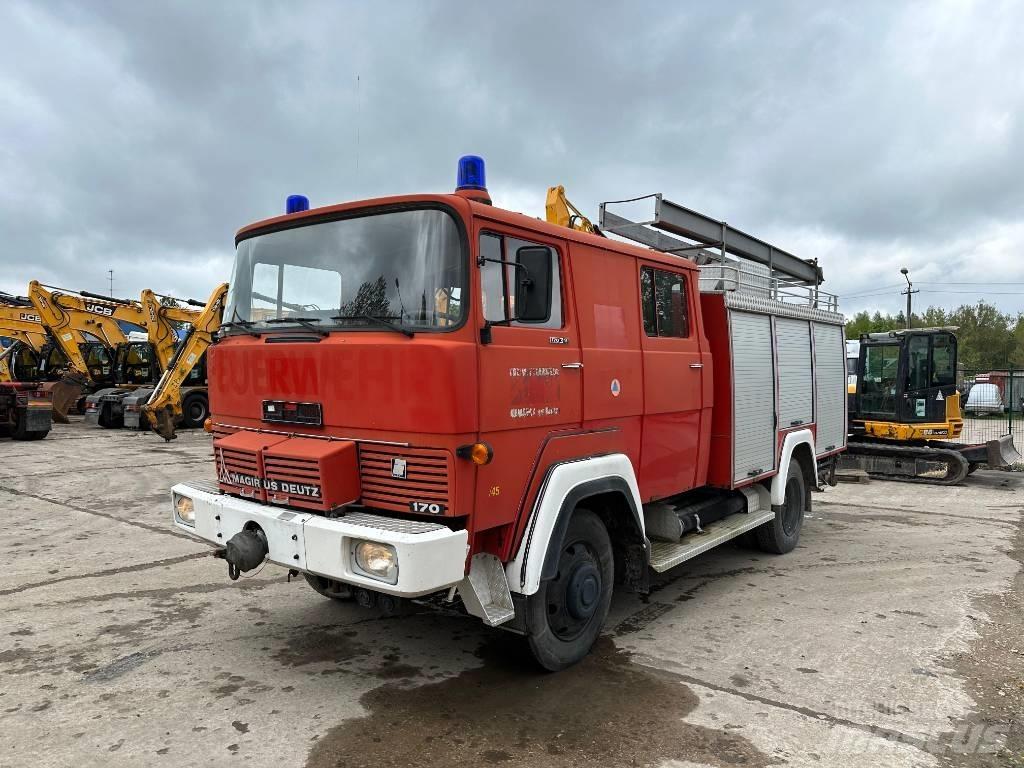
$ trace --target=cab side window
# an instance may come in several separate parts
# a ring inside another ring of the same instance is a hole
[[[651,267],[641,267],[641,293],[644,328],[646,335],[653,337],[668,337],[685,338],[690,336],[685,276],[665,270],[655,269]]]
[[[513,326],[553,329],[563,327],[563,317],[559,254],[555,248],[509,236],[484,232],[480,237],[479,251],[481,284],[484,318],[487,322],[507,324]],[[529,321],[522,317],[523,313],[516,308],[516,296],[522,295],[524,279],[531,285],[541,287],[539,296],[533,298]],[[530,274],[531,267],[536,272],[539,264],[545,262],[545,251],[548,257],[544,274]],[[537,311],[537,300],[546,311]]]

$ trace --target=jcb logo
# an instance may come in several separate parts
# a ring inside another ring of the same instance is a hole
[[[28,313],[19,313],[20,320],[25,321],[39,323],[42,321],[39,315]]]
[[[104,316],[112,316],[114,311],[113,307],[105,305],[92,303],[85,303],[85,311]]]

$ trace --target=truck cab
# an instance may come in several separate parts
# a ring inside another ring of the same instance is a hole
[[[819,472],[845,444],[845,374],[841,315],[823,307],[816,282],[804,305],[785,305],[769,275],[757,300],[729,298],[746,280],[738,266],[722,264],[709,274],[692,259],[550,224],[491,205],[479,158],[464,158],[456,193],[382,198],[310,210],[302,196],[289,197],[286,214],[241,229],[222,329],[208,353],[216,484],[183,481],[171,490],[175,525],[215,546],[232,579],[268,560],[302,574],[320,594],[390,607],[398,600],[441,595],[487,623],[525,635],[539,664],[552,671],[575,663],[591,649],[608,611],[614,582],[644,591],[650,569],[665,570],[748,531],[770,552],[793,549]]]

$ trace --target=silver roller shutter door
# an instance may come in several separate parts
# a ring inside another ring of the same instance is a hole
[[[813,419],[813,393],[811,339],[810,325],[808,321],[780,317],[776,319],[776,335],[779,395],[779,428],[783,429],[811,423]]]
[[[815,323],[813,327],[815,355],[815,374],[816,378],[815,401],[817,428],[816,451],[819,455],[845,446],[847,430],[845,409],[847,393],[844,335],[842,326]]]
[[[733,410],[734,482],[740,482],[754,475],[774,469],[775,437],[775,406],[771,324],[769,316],[736,311],[729,313],[732,343],[733,395]]]

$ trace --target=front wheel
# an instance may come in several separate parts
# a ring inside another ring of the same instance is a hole
[[[576,509],[573,515],[558,553],[558,565],[555,577],[541,583],[538,592],[528,597],[526,609],[527,637],[533,656],[544,669],[556,672],[577,663],[587,655],[599,636],[610,607],[614,578],[613,551],[608,533],[601,519],[590,510]]]
[[[806,483],[800,463],[795,459],[790,462],[785,489],[784,501],[773,520],[764,524],[756,529],[757,543],[761,550],[776,554],[784,554],[793,550],[798,543],[807,504],[807,492]]]
[[[345,602],[353,600],[354,596],[351,587],[341,582],[314,574],[308,573],[303,573],[304,577],[307,583],[319,594],[330,599]]]

